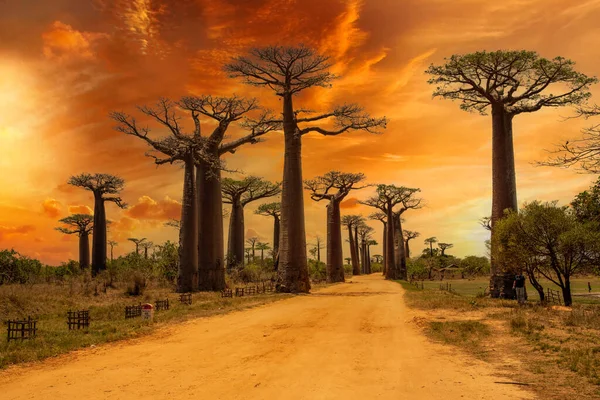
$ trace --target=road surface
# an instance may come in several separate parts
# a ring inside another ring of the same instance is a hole
[[[469,358],[454,348],[433,343],[426,339],[412,321],[412,313],[404,304],[401,285],[384,280],[378,274],[352,278],[352,282],[330,286],[310,295],[302,295],[252,309],[214,317],[198,319],[160,330],[142,338],[75,352],[23,368],[19,365],[0,372],[0,398],[4,400],[61,399],[286,399],[342,399],[346,400],[361,399],[531,399],[532,395],[515,386],[493,383],[503,379],[495,376],[491,366]]]

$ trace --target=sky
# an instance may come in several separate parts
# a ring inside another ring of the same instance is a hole
[[[109,237],[119,242],[114,255],[126,253],[135,247],[127,237],[145,237],[156,243],[178,239],[177,230],[163,226],[169,218],[179,218],[183,171],[178,165],[155,166],[145,154],[148,148],[140,139],[117,132],[108,114],[112,111],[125,111],[148,123],[154,138],[168,133],[142,118],[135,106],[153,104],[161,97],[176,99],[184,95],[256,96],[262,104],[280,113],[281,104],[269,90],[248,87],[222,73],[222,65],[252,47],[306,44],[331,57],[332,71],[341,76],[330,89],[313,89],[294,101],[300,107],[321,111],[342,103],[360,103],[371,115],[388,117],[389,123],[383,134],[353,132],[330,138],[311,133],[303,138],[303,175],[306,180],[333,170],[364,173],[369,183],[384,183],[420,188],[426,207],[406,212],[404,228],[422,233],[411,245],[412,252],[420,252],[425,238],[432,236],[455,246],[449,253],[457,256],[484,255],[488,234],[477,222],[491,211],[491,118],[464,112],[452,101],[433,99],[425,69],[449,56],[481,50],[533,50],[547,58],[561,56],[575,60],[577,71],[600,77],[600,0],[506,0],[498,3],[481,0],[73,0],[0,0],[0,248],[10,248],[54,266],[77,257],[77,237],[56,232],[57,220],[76,212],[91,212],[92,193],[65,184],[70,176],[85,172],[116,174],[127,181],[122,197],[130,206],[124,210],[107,204],[107,216],[112,222]],[[571,170],[534,166],[534,162],[548,158],[546,150],[566,139],[576,138],[590,121],[564,120],[573,112],[567,109],[550,109],[514,118],[514,139],[519,203],[536,199],[568,202],[597,178]],[[274,181],[281,181],[283,161],[282,133],[274,132],[265,137],[265,142],[246,146],[225,158],[229,168]],[[326,234],[325,202],[313,202],[305,191],[306,232],[309,246]],[[246,235],[272,241],[272,219],[253,214],[260,201],[246,206]],[[367,215],[373,211],[356,203],[375,193],[371,187],[350,194],[341,212]],[[382,225],[372,220],[376,239],[381,243]],[[244,133],[237,126],[229,131],[232,139]],[[600,85],[594,86],[592,101],[600,98]],[[381,253],[381,246],[375,246],[371,254]]]

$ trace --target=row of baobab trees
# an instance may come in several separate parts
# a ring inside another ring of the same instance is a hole
[[[110,115],[117,123],[117,130],[145,141],[154,150],[149,154],[157,165],[181,163],[184,167],[182,213],[180,228],[180,264],[178,282],[178,291],[219,290],[225,287],[222,221],[223,210],[221,170],[227,169],[222,160],[223,155],[236,152],[242,145],[258,143],[269,132],[284,131],[284,165],[281,185],[280,228],[278,250],[279,275],[278,290],[285,292],[308,292],[310,288],[307,266],[301,153],[303,136],[312,132],[331,137],[356,129],[378,134],[387,124],[386,118],[371,117],[357,104],[343,104],[321,113],[310,112],[294,103],[295,96],[314,87],[329,88],[336,77],[330,70],[330,58],[304,46],[292,47],[272,46],[251,50],[247,55],[236,57],[222,68],[230,77],[269,91],[281,100],[282,111],[277,115],[261,107],[257,100],[239,97],[187,96],[175,102],[162,98],[155,107],[142,106],[138,109],[144,116],[155,121],[170,133],[166,138],[152,138],[148,127],[137,122],[135,117],[116,111]],[[561,57],[546,59],[531,51],[486,51],[449,57],[442,65],[432,65],[426,72],[433,77],[428,81],[435,86],[434,96],[460,101],[462,110],[492,115],[492,200],[491,229],[506,209],[517,210],[517,204],[513,141],[513,120],[519,114],[536,112],[542,108],[584,104],[590,96],[589,87],[598,80],[575,71],[573,62]],[[375,196],[364,203],[377,209],[385,228],[384,259],[386,278],[395,279],[406,277],[406,258],[404,247],[394,245],[401,238],[401,213],[420,206],[420,200],[415,197],[418,189],[379,185]],[[106,267],[106,223],[104,203],[108,201],[123,207],[119,197],[112,196],[122,188],[122,179],[107,179],[104,175],[84,175],[71,178],[71,183],[93,191],[95,201],[92,270],[96,272]],[[328,237],[330,241],[331,276],[339,276],[342,263],[339,226],[329,223],[339,215],[339,201],[317,181],[312,198],[328,201]],[[568,154],[548,163],[559,166],[589,159],[590,150],[596,156],[593,140],[574,147],[567,144],[560,150]],[[492,271],[504,284],[491,280],[495,291],[508,282],[502,274],[503,267],[492,260]],[[225,141],[226,134],[233,124],[238,124],[247,133],[238,139]],[[187,134],[181,123],[181,111],[189,116],[194,128]],[[201,118],[213,120],[217,126],[203,133]]]

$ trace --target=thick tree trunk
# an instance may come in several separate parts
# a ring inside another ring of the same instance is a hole
[[[279,259],[278,255],[279,249],[280,227],[280,221],[279,216],[275,215],[274,218],[273,240],[274,270],[277,271],[278,269],[278,263]]]
[[[353,226],[348,224],[347,228],[348,228],[349,235],[350,255],[352,268],[353,272],[353,275],[360,275],[361,271],[360,270],[359,262],[357,254],[356,242],[353,235]]]
[[[383,252],[382,269],[382,273],[385,277],[386,273],[386,263],[387,243],[387,222],[383,221],[383,237],[382,241],[383,245]]]
[[[225,289],[225,275],[222,198],[220,169],[211,167],[208,163],[202,162],[197,166],[196,172],[198,211],[198,237],[199,257],[198,266],[199,270],[198,287],[200,291],[219,291]]]
[[[228,269],[231,269],[240,264],[243,268],[245,247],[244,246],[244,222],[243,207],[239,198],[234,198],[233,200],[230,218],[228,246]],[[250,254],[248,254],[248,264],[250,259]]]
[[[386,249],[386,279],[394,280],[399,279],[395,266],[394,236],[394,218],[390,202],[388,202],[387,207],[387,225],[386,234],[387,232]]]
[[[395,231],[395,235],[398,239],[396,245],[397,245],[395,254],[396,260],[395,259],[396,266],[400,275],[399,279],[406,280],[407,276],[406,258],[404,245],[405,243],[403,236],[403,232],[401,219],[401,215],[399,214],[394,218]]]
[[[94,225],[92,245],[92,276],[95,276],[102,271],[106,270],[107,235],[105,204],[101,193],[97,192],[94,192]]]
[[[410,255],[409,240],[411,239],[406,239],[405,242],[405,254],[407,259],[410,259]]]
[[[544,303],[545,299],[545,295],[543,287],[539,282],[533,273],[528,272],[528,276],[529,280],[532,285],[536,290],[538,293],[540,299],[540,303]]]
[[[291,94],[284,94],[283,99],[283,117],[284,143],[285,147],[283,181],[281,204],[281,228],[279,254],[279,279],[277,290],[281,292],[306,293],[310,292],[310,283],[307,263],[303,193],[301,149],[301,135],[296,124]]]
[[[192,155],[190,154],[185,161],[184,172],[183,201],[182,199],[179,245],[179,266],[177,286],[177,291],[181,293],[191,292],[197,290],[198,284],[198,215],[195,180],[195,169]]]
[[[144,247],[144,255],[145,259],[148,259],[148,247]]]
[[[339,202],[332,198],[327,207],[327,264],[326,268],[327,274],[327,283],[341,282],[345,281],[343,261],[341,219]]]
[[[83,271],[90,267],[90,258],[89,237],[89,233],[84,232],[79,235],[79,259],[80,269]]]
[[[367,267],[366,269],[367,274],[371,274],[371,260],[370,249],[370,245],[367,244],[366,247],[366,263]]]
[[[264,266],[264,251],[265,250],[261,249],[261,266]]]
[[[493,227],[498,220],[502,218],[506,209],[514,210],[518,210],[517,198],[512,125],[512,120],[513,116],[507,113],[502,105],[492,105],[492,214],[491,223],[493,236]],[[491,268],[490,291],[492,297],[498,297],[500,293],[507,292],[510,288],[498,287],[498,282],[506,282],[506,280],[498,278],[494,278],[494,275],[501,275],[504,271],[503,266],[498,264],[492,256],[491,263]],[[492,249],[492,255],[494,254],[494,249]],[[492,241],[492,246],[496,242]]]
[[[564,305],[570,307],[572,304],[572,296],[570,282],[570,278],[569,276],[565,276],[564,282],[564,286],[562,289],[563,298],[564,302]]]
[[[362,274],[366,274],[365,254],[365,244],[364,240],[360,242],[360,262],[361,272]]]

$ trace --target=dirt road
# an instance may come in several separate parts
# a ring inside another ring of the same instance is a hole
[[[0,398],[4,400],[57,399],[299,399],[469,399],[531,399],[532,395],[514,386],[493,383],[500,380],[486,364],[468,358],[454,349],[429,342],[411,321],[412,315],[403,302],[401,285],[384,280],[378,275],[354,278],[351,283],[335,285],[306,296],[299,296],[253,309],[216,317],[194,320],[140,339],[72,353],[27,368],[15,367],[0,373]]]

